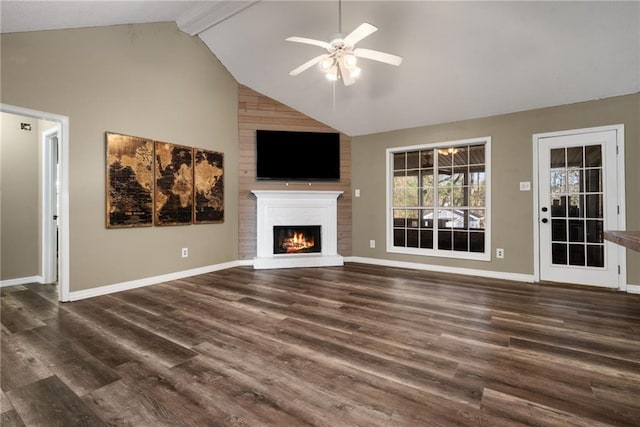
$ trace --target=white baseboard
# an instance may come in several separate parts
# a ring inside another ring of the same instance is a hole
[[[230,262],[191,269],[158,276],[145,278],[116,284],[102,286],[85,290],[73,291],[69,293],[69,301],[75,301],[79,300],[137,288],[157,284],[188,277],[226,269],[244,265],[244,263],[237,261]]]
[[[405,262],[388,260],[376,258],[354,257],[346,257],[344,261],[380,265],[392,267],[405,268],[429,271],[476,276],[490,278],[510,280],[522,282],[534,283],[534,275],[483,270],[455,267],[443,266],[428,264]]]
[[[627,287],[627,293],[636,294],[640,294],[640,285],[628,284]]]
[[[5,287],[20,285],[35,283],[41,284],[44,280],[42,276],[33,276],[29,277],[18,278],[5,280],[0,281],[0,288]]]

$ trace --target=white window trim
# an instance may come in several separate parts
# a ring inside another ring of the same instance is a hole
[[[407,146],[388,148],[386,154],[386,252],[411,255],[485,261],[491,261],[492,248],[491,241],[491,220],[492,216],[491,207],[491,136],[483,137]],[[393,198],[393,153],[418,150],[435,149],[442,147],[469,145],[484,144],[485,148],[486,200],[485,237],[485,253],[448,250],[398,247],[393,245],[393,229],[392,220]]]

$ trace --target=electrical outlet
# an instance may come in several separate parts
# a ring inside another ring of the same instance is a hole
[[[503,257],[504,259],[504,249],[500,248],[497,248],[496,251],[496,258],[502,259]]]
[[[375,240],[370,240],[370,248],[375,248],[375,244],[376,244]]]
[[[188,257],[188,248],[182,248],[181,254],[182,256],[182,258],[184,258]]]

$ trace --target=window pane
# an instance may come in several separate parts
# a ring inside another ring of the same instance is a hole
[[[584,196],[578,195],[572,195],[568,197],[569,204],[568,209],[568,216],[576,218],[580,217],[584,217],[584,205],[583,207],[584,200]]]
[[[434,182],[433,169],[426,169],[421,171],[422,180],[421,185],[424,188],[429,188],[433,189]]]
[[[434,166],[434,150],[425,150],[421,151],[421,163],[420,167],[423,168],[430,168]]]
[[[556,169],[550,171],[550,189],[553,196],[564,194],[566,193],[566,173],[565,169]]]
[[[477,230],[485,230],[485,209],[471,209],[469,212],[469,228]]]
[[[437,213],[438,217],[438,228],[440,229],[453,228],[454,218],[453,211],[449,210],[438,209]]]
[[[393,211],[393,223],[394,227],[406,227],[406,211],[401,209],[397,209]]]
[[[405,153],[394,153],[393,158],[394,166],[394,170],[401,170],[405,169],[406,160],[406,156]]]
[[[420,211],[416,209],[411,209],[406,211],[407,215],[407,227],[410,228],[418,228],[420,225],[420,220],[419,213]]]
[[[405,200],[406,206],[413,207],[419,206],[420,194],[420,190],[418,185],[419,179],[419,171],[407,171],[406,184]]]
[[[433,231],[431,230],[421,230],[420,233],[420,247],[422,248],[429,249],[433,249]]]
[[[482,232],[469,232],[469,246],[471,252],[484,252],[485,248],[485,234]]]
[[[405,230],[403,229],[394,229],[393,235],[394,237],[394,246],[403,247],[405,247]]]
[[[468,206],[467,195],[468,187],[453,187],[452,192],[452,202],[451,206],[458,207],[463,207]]]
[[[553,197],[551,203],[551,217],[567,217],[566,204],[566,196],[562,197]]]
[[[586,216],[589,218],[603,218],[603,198],[601,194],[595,194],[591,195],[586,195]]]
[[[412,151],[414,152],[410,152],[406,153],[407,170],[408,169],[418,169],[420,164],[420,152],[418,151]]]
[[[469,163],[468,160],[468,147],[458,147],[457,150],[454,155],[453,158],[454,165],[466,165]]]
[[[438,249],[443,250],[451,250],[452,248],[452,242],[453,232],[441,231],[438,234]]]
[[[449,151],[453,151],[453,148],[442,148],[438,149],[438,163],[439,167],[448,167],[452,166],[453,162],[453,156],[451,152]]]
[[[422,228],[433,228],[433,219],[434,211],[431,209],[425,209],[423,210],[422,211]]]
[[[571,169],[567,171],[567,193],[579,193],[583,191],[583,181],[582,177],[583,175],[583,171],[578,169]]]
[[[567,221],[563,219],[552,219],[552,241],[566,242],[567,238]]]
[[[482,164],[486,163],[485,158],[485,145],[475,145],[468,148],[469,154],[469,164]]]
[[[411,247],[415,248],[419,247],[419,237],[418,230],[407,230],[406,245],[406,247]]]
[[[434,192],[433,188],[423,188],[422,191],[422,206],[433,206],[434,204],[434,200],[433,195],[434,197]]]
[[[468,241],[469,237],[467,232],[458,231],[454,231],[454,250],[459,251],[468,251],[469,242]]]
[[[584,220],[569,220],[569,241],[574,242],[584,242]]]

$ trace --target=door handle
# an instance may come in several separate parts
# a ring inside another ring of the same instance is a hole
[[[542,207],[542,212],[547,212],[548,210],[548,208],[546,207]]]
[[[546,218],[544,218],[540,221],[543,223],[548,223],[549,220]]]

